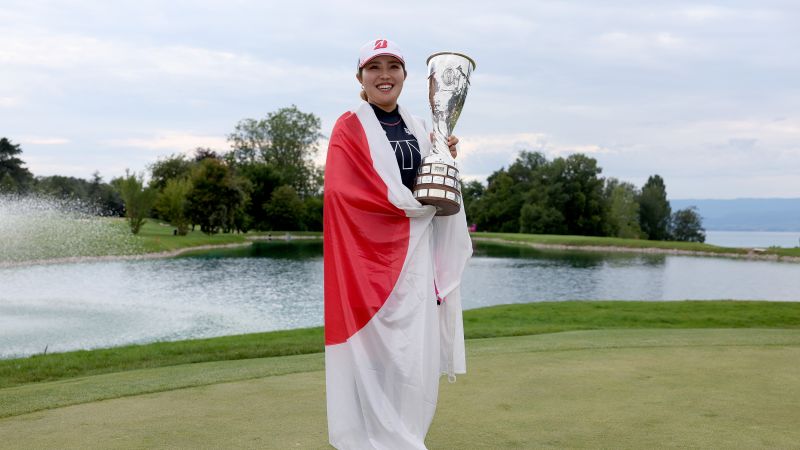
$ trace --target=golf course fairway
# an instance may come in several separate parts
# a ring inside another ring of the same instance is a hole
[[[430,449],[505,448],[644,448],[667,447],[717,448],[792,448],[800,444],[800,329],[632,329],[577,331],[468,341],[468,372],[451,385],[442,378],[438,409],[426,442]],[[14,387],[0,391],[0,448],[327,448],[323,360],[322,354],[303,355],[189,364],[98,375]],[[77,404],[62,406],[77,391],[87,396]]]

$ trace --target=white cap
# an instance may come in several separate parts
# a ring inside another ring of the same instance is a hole
[[[379,56],[386,55],[396,57],[404,66],[405,62],[401,50],[394,42],[386,39],[377,39],[368,42],[361,47],[359,58],[358,69],[360,69],[371,60]]]

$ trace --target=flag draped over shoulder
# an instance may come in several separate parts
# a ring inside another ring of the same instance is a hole
[[[459,285],[463,269],[472,251],[463,210],[454,216],[434,217],[434,207],[420,205],[402,182],[395,155],[371,107],[364,101],[356,111],[346,113],[339,118],[331,136],[325,172],[324,218],[325,350],[329,442],[339,449],[425,449],[424,439],[435,412],[439,375],[465,373],[464,339]],[[429,137],[421,122],[401,108],[400,112],[406,124],[418,140],[423,158],[430,152]],[[437,288],[443,303],[437,307]]]

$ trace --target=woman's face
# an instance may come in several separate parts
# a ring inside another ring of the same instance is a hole
[[[363,86],[369,101],[387,112],[393,111],[396,107],[398,98],[402,90],[403,84],[405,77],[405,72],[402,64],[399,60],[392,56],[385,55],[379,56],[369,61],[360,71],[357,77]]]

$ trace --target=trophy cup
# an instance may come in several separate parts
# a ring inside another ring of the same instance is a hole
[[[450,154],[446,139],[451,135],[463,107],[469,85],[469,76],[476,66],[474,61],[464,54],[452,52],[439,52],[430,56],[427,61],[428,66],[429,98],[432,115],[433,143],[430,155],[424,158],[419,168],[414,187],[413,194],[420,203],[436,206],[436,216],[446,216],[456,214],[460,209],[462,201],[460,183],[458,179],[459,171],[457,164]]]

